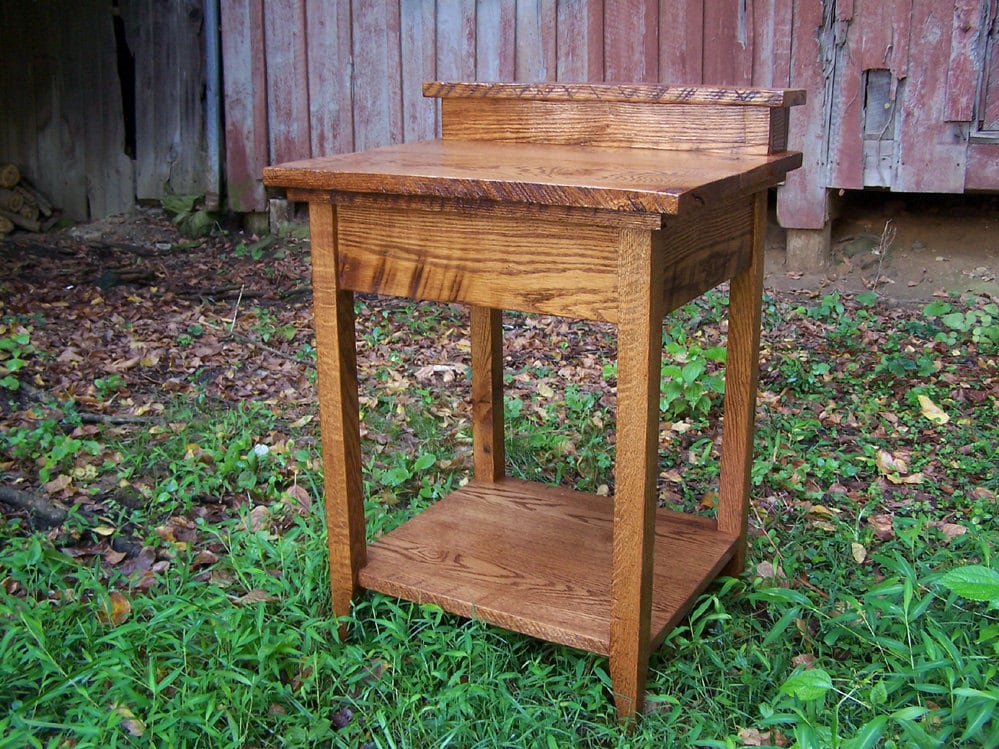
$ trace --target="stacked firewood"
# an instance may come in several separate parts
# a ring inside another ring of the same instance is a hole
[[[20,172],[14,164],[2,164],[0,168],[0,238],[18,227],[33,232],[41,232],[53,215],[53,206]]]

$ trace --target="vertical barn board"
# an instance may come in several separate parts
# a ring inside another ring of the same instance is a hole
[[[571,82],[602,82],[604,69],[603,44],[603,0],[562,0],[557,5],[557,29],[556,38],[557,62],[556,78],[560,81]]]
[[[659,82],[666,84],[695,85],[703,83],[704,33],[704,0],[661,0],[659,12]]]
[[[38,99],[54,99],[57,83],[54,70],[43,63],[54,51],[41,46],[51,42],[46,35],[32,38],[31,30],[48,21],[38,4],[7,0],[0,7],[0,64],[4,73],[0,76],[0,160],[11,162],[36,180],[45,180],[47,175],[35,174],[39,160],[36,141]]]
[[[225,111],[226,185],[229,207],[236,211],[250,212],[265,210],[266,200],[260,174],[269,162],[267,125],[266,75],[262,52],[264,48],[263,21],[263,0],[221,0],[221,17],[223,72],[223,91]]]
[[[754,39],[752,85],[758,87],[770,87],[783,88],[788,86],[792,40],[792,0],[753,0],[751,7]]]
[[[266,66],[269,148],[271,162],[276,163],[309,157],[311,150],[306,47],[305,6],[297,0],[264,0],[264,51]]]
[[[999,142],[974,142],[969,146],[968,163],[965,189],[970,190],[989,191],[994,192],[999,190]]]
[[[984,60],[988,28],[987,23],[989,0],[954,0],[952,34],[949,63],[947,67],[945,100],[946,104],[944,119],[948,121],[970,122],[973,118],[980,71]]]
[[[80,41],[86,38],[84,30],[86,21],[81,16],[68,21],[59,7],[49,5],[47,17],[40,20],[52,31],[46,35],[45,48],[46,63],[31,72],[34,78],[20,81],[25,85],[43,86],[47,101],[43,106],[41,98],[35,97],[49,113],[53,140],[42,143],[51,151],[40,153],[40,159],[26,172],[41,190],[68,217],[78,220],[91,219],[89,207],[85,128],[82,114],[88,94],[79,72],[80,58],[87,53]]]
[[[402,138],[402,101],[399,4],[375,0],[354,0],[352,16],[354,61],[354,148],[358,151],[400,142]]]
[[[788,174],[785,183],[778,192],[777,212],[782,227],[799,229],[819,229],[824,227],[827,219],[826,177],[824,160],[824,119],[825,105],[823,101],[824,81],[819,37],[823,24],[823,6],[814,0],[794,0],[793,13],[794,23],[789,85],[794,88],[803,88],[809,92],[805,106],[792,107],[790,114],[789,148],[803,151],[803,166]]]
[[[471,0],[437,0],[437,63],[437,79],[451,81],[475,81],[476,71],[476,4]]]
[[[436,79],[436,39],[434,9],[432,5],[421,0],[401,0],[400,15],[403,124],[403,141],[423,140],[433,138],[437,131],[437,102],[422,95],[422,82]]]
[[[828,161],[829,171],[828,186],[849,189],[862,189],[864,185],[864,147],[863,104],[865,100],[864,74],[857,63],[860,58],[862,16],[854,15],[854,9],[842,3],[837,3],[833,39],[833,77],[829,91],[831,96],[828,138]]]
[[[605,0],[605,40],[605,80],[609,82],[637,82],[654,83],[658,81],[658,0]]]
[[[353,126],[351,90],[352,60],[350,14],[350,0],[306,0],[306,27],[309,114],[311,145],[311,155],[316,157],[353,151]]]
[[[85,162],[89,217],[101,217],[131,210],[135,202],[134,164],[124,153],[124,126],[110,7],[100,0],[84,0],[76,5],[75,12],[83,16],[85,33],[75,40],[74,49],[79,64],[70,74],[78,80],[67,79],[67,88],[75,83],[85,95],[71,115],[82,118],[84,126]]]
[[[908,51],[908,74],[905,84],[900,120],[899,163],[893,190],[912,192],[960,192],[964,189],[968,126],[945,121],[945,99],[953,14],[953,6],[940,0],[913,0],[912,18]]]
[[[136,84],[136,190],[139,199],[158,199],[167,193],[190,194],[204,191],[204,167],[206,156],[204,134],[204,112],[202,98],[205,82],[204,64],[203,13],[200,0],[166,1],[122,0],[121,10],[126,29],[126,36],[135,60]]]
[[[747,86],[751,83],[753,54],[752,25],[750,15],[749,0],[704,0],[704,18],[708,19],[704,26],[703,39],[703,82],[708,85]]]
[[[480,0],[476,6],[476,58],[475,81],[514,81],[516,76],[516,46],[517,0]]]
[[[986,57],[983,65],[978,115],[981,130],[988,131],[999,131],[999,3],[995,0],[991,0],[987,27],[988,31],[988,40],[985,53]]]
[[[556,72],[556,15],[555,0],[517,0],[515,76],[518,81],[554,80]]]

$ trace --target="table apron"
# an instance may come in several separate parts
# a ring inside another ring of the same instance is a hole
[[[336,239],[340,288],[353,291],[563,316],[616,323],[619,318],[619,305],[629,303],[619,296],[620,255],[631,240],[626,236],[637,231],[652,241],[654,261],[663,263],[663,291],[666,311],[673,310],[742,271],[750,260],[753,225],[753,196],[741,196],[725,204],[699,209],[686,215],[664,217],[661,231],[569,221],[562,216],[549,220],[534,215],[527,221],[512,215],[339,204],[336,208]]]

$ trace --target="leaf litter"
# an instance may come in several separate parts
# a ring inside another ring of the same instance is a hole
[[[201,529],[238,516],[250,532],[279,529],[283,514],[246,491],[194,498],[182,515],[150,518],[150,528],[131,527],[120,510],[148,505],[160,475],[120,475],[106,469],[126,459],[110,447],[124,434],[156,441],[190,426],[168,421],[172,399],[197,399],[228,410],[253,402],[276,416],[272,433],[254,437],[267,450],[305,449],[318,467],[318,429],[308,240],[287,237],[265,242],[232,229],[195,241],[184,240],[162,212],[146,210],[81,229],[5,239],[0,246],[0,336],[24,330],[36,352],[18,372],[21,389],[0,391],[0,421],[5,429],[63,421],[73,409],[82,420],[69,434],[91,446],[50,476],[35,456],[0,454],[0,484],[55,499],[90,519],[83,529],[51,528],[60,548],[78,559],[99,558],[141,592],[184,553],[187,564],[207,580],[227,584],[225,572],[210,573],[225,549]],[[936,516],[933,509],[954,492],[995,501],[995,477],[982,469],[969,475],[958,459],[989,447],[980,443],[954,446],[958,426],[997,410],[999,386],[995,356],[983,346],[950,344],[935,338],[920,307],[865,295],[805,300],[785,291],[770,298],[762,345],[758,421],[770,444],[756,447],[766,469],[754,485],[753,536],[802,521],[821,531],[852,522],[869,529],[871,537],[844,550],[858,564],[870,564],[871,546],[895,537],[895,517],[928,507],[932,527],[948,540],[967,532],[967,520],[951,501]],[[364,448],[372,466],[401,453],[418,455],[425,447],[415,416],[428,412],[458,449],[435,464],[458,471],[470,468],[467,316],[462,308],[357,295],[358,352]],[[606,434],[601,450],[613,447],[614,331],[610,325],[513,313],[504,317],[506,395],[543,429],[569,420],[567,388],[593,394],[590,425]],[[709,410],[662,422],[660,501],[697,513],[714,511],[713,468],[719,456],[721,398],[707,391]],[[672,354],[682,368],[689,353],[724,346],[727,330],[707,301],[683,313],[688,347]],[[579,436],[562,440],[558,452],[568,467],[553,479],[573,484],[585,468]],[[309,513],[314,498],[290,472],[279,493],[290,512]],[[387,444],[376,421],[364,419],[387,401],[398,430],[396,443]],[[197,441],[188,445],[187,458],[213,471],[215,458]],[[605,466],[591,476],[595,493],[613,493],[613,471]],[[815,457],[824,453],[850,458],[850,465],[819,470]],[[761,577],[784,579],[779,557],[756,566]],[[241,603],[270,598],[260,590],[232,596]],[[951,448],[949,463],[933,460],[934,446]],[[704,376],[719,375],[724,365],[704,359]],[[27,515],[24,509],[0,503],[7,518]],[[995,419],[987,440],[996,449]]]

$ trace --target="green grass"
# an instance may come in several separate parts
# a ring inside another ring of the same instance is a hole
[[[628,735],[620,730],[613,709],[606,659],[372,593],[361,596],[341,643],[331,620],[315,421],[287,419],[273,403],[232,408],[206,399],[169,402],[163,429],[70,436],[54,421],[25,422],[3,434],[3,459],[21,466],[29,452],[39,478],[93,464],[95,497],[104,477],[131,486],[142,502],[59,534],[32,532],[16,520],[0,526],[0,747],[122,746],[621,747],[661,746],[999,747],[999,585],[995,571],[997,471],[996,318],[986,302],[952,300],[905,312],[887,307],[870,295],[848,300],[831,294],[809,306],[767,299],[749,564],[745,575],[714,584],[651,659],[648,712]],[[372,538],[398,524],[465,479],[470,465],[465,317],[456,307],[386,304],[365,298],[359,315],[368,531]],[[512,474],[592,491],[612,490],[613,337],[606,328],[511,315],[512,339],[538,337],[545,345],[508,350],[508,448]],[[717,476],[718,348],[724,341],[723,296],[713,295],[683,309],[663,333],[671,357],[663,372],[685,382],[664,405],[662,500],[702,512]],[[110,560],[94,523],[135,529],[149,550],[143,559]],[[922,394],[950,419],[940,424],[924,414]],[[439,343],[434,355],[413,339],[427,334]],[[688,461],[679,483],[670,469]]]

